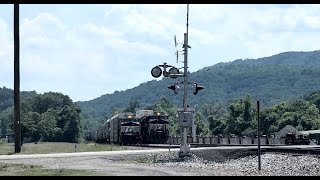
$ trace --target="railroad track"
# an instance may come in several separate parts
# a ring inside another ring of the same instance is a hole
[[[190,144],[191,148],[206,147],[234,147],[232,146],[239,147],[245,147],[258,146],[256,145],[250,144],[246,145],[238,144],[225,144],[227,145],[219,144],[200,144],[192,143]],[[142,144],[134,145],[134,146],[141,147],[159,148],[180,148],[180,145],[174,144]],[[270,146],[284,146],[282,145],[261,145],[261,147]]]
[[[272,147],[266,148],[267,153],[268,152],[272,152],[287,153],[304,154],[309,154],[320,155],[320,147],[306,147],[302,148],[292,147],[288,146],[286,147],[281,146],[283,147]]]
[[[303,154],[315,154],[319,155],[320,153],[320,146],[301,146],[281,145],[261,145],[261,150],[263,153],[268,152],[290,153]],[[247,147],[253,150],[257,150],[259,146],[255,145],[226,145],[208,144],[190,144],[191,148],[210,147],[221,147],[218,149],[220,149],[224,147],[228,147],[228,149],[234,147],[235,149],[238,147]],[[165,149],[174,148],[180,148],[180,145],[160,144],[143,144],[139,145],[135,145],[139,147],[159,148],[167,148]]]

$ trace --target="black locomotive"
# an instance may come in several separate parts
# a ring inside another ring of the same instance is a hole
[[[169,124],[168,115],[162,112],[154,112],[151,110],[139,110],[134,114],[129,112],[117,114],[109,119],[97,130],[88,134],[87,140],[93,140],[98,143],[107,143],[123,145],[146,144],[151,144],[166,143],[169,138]]]

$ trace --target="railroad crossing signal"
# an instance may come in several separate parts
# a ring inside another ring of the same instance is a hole
[[[183,49],[184,61],[183,60],[184,66],[184,72],[182,73],[179,72],[179,69],[165,63],[163,65],[159,65],[153,68],[151,71],[152,76],[156,78],[160,77],[161,75],[162,70],[159,68],[162,67],[163,69],[163,76],[166,77],[175,78],[180,77],[184,77],[184,81],[180,84],[184,84],[183,109],[185,111],[178,111],[179,121],[180,126],[183,127],[183,142],[180,147],[180,151],[182,155],[187,155],[188,152],[190,152],[190,146],[187,145],[187,127],[191,127],[192,126],[192,122],[193,114],[192,112],[187,111],[187,85],[189,84],[193,84],[188,81],[188,68],[187,64],[188,60],[188,48],[191,48],[188,43],[188,30],[189,4],[187,4],[187,31],[184,35]],[[168,87],[169,89],[173,90],[175,94],[177,94],[179,89],[178,83],[175,83],[175,84]],[[194,89],[193,94],[195,95],[197,94],[199,90],[203,89],[203,86],[199,86],[198,84],[194,83]],[[178,55],[179,52],[176,48],[177,62],[178,64]],[[176,37],[174,37],[175,45],[177,48],[177,44]],[[165,68],[170,68],[171,66],[171,68],[168,73],[167,69]]]

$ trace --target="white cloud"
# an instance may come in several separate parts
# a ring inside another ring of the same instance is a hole
[[[108,36],[106,37],[114,36],[118,37],[123,35],[123,33],[119,31],[115,31],[107,28],[103,26],[100,26],[100,27],[94,24],[90,23],[83,25],[83,30],[87,32],[88,33],[92,33],[97,35]]]
[[[67,28],[65,24],[59,19],[53,15],[49,13],[39,13],[36,17],[32,19],[26,18],[22,18],[21,28],[21,34],[22,36],[26,34],[29,36],[34,35],[39,35],[39,34],[48,36],[52,36],[56,37],[57,36],[59,31],[63,31]]]
[[[79,97],[90,97],[91,99],[98,96],[94,91],[91,96],[86,90],[91,87],[100,87],[100,94],[103,89],[105,94],[119,89],[119,87],[111,87],[114,82],[124,81],[123,85],[120,89],[126,89],[134,85],[138,85],[136,80],[134,84],[130,83],[126,83],[127,79],[135,74],[138,65],[145,65],[138,60],[147,55],[165,55],[166,51],[157,45],[151,42],[132,40],[127,40],[122,32],[113,29],[105,25],[99,25],[91,23],[79,24],[76,26],[67,26],[63,21],[52,14],[46,13],[42,13],[34,18],[24,17],[21,26],[21,61],[21,89],[36,90],[40,92],[53,91],[70,92],[70,96],[77,101]],[[1,58],[1,63],[8,55],[8,50],[1,47]],[[4,21],[0,21],[0,32],[8,33]],[[70,89],[89,94],[83,95],[79,95],[82,93],[71,93]],[[7,39],[6,36],[1,37],[1,39],[6,38],[6,42],[12,41],[12,39]],[[74,87],[82,87],[75,90]]]
[[[23,15],[21,23],[21,67],[22,87],[28,90],[47,91],[58,91],[68,94],[75,100],[87,100],[117,90],[123,90],[131,88],[151,79],[150,70],[153,66],[166,62],[179,67],[183,65],[175,63],[173,36],[176,35],[181,44],[183,40],[183,34],[186,30],[186,5],[150,5],[131,5],[111,5],[105,8],[104,17],[98,16],[99,21],[85,21],[89,18],[80,18],[88,15],[84,12],[71,16],[64,14],[43,13],[39,12],[34,16]],[[243,5],[191,4],[189,18],[189,43],[191,47],[189,57],[189,65],[191,72],[222,61],[229,61],[241,58],[257,58],[267,56],[286,51],[308,51],[319,49],[320,36],[317,32],[320,28],[320,5],[289,5],[285,7],[276,5]],[[7,83],[14,79],[5,77],[13,73],[13,32],[9,31],[7,19],[0,19],[0,83]],[[24,7],[32,9],[32,5]]]
[[[11,33],[8,32],[8,26],[6,22],[4,20],[0,19],[0,67],[0,86],[4,86],[9,87],[14,83],[9,83],[14,80],[13,79],[13,40],[12,35],[13,37],[13,32]]]

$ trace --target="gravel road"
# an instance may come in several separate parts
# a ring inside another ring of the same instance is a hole
[[[0,156],[0,162],[9,163],[20,163],[40,165],[46,168],[86,169],[103,173],[114,176],[222,176],[236,175],[240,176],[263,175],[267,175],[286,176],[290,175],[297,176],[320,176],[320,156],[312,155],[299,155],[279,153],[272,153],[262,154],[261,158],[262,162],[261,166],[262,170],[259,172],[257,169],[257,158],[254,151],[247,149],[203,149],[193,150],[191,157],[186,157],[182,159],[178,157],[178,149],[174,149],[170,152],[164,149],[156,150],[136,150],[124,151],[102,152],[78,153],[51,154],[41,155],[20,155]]]

